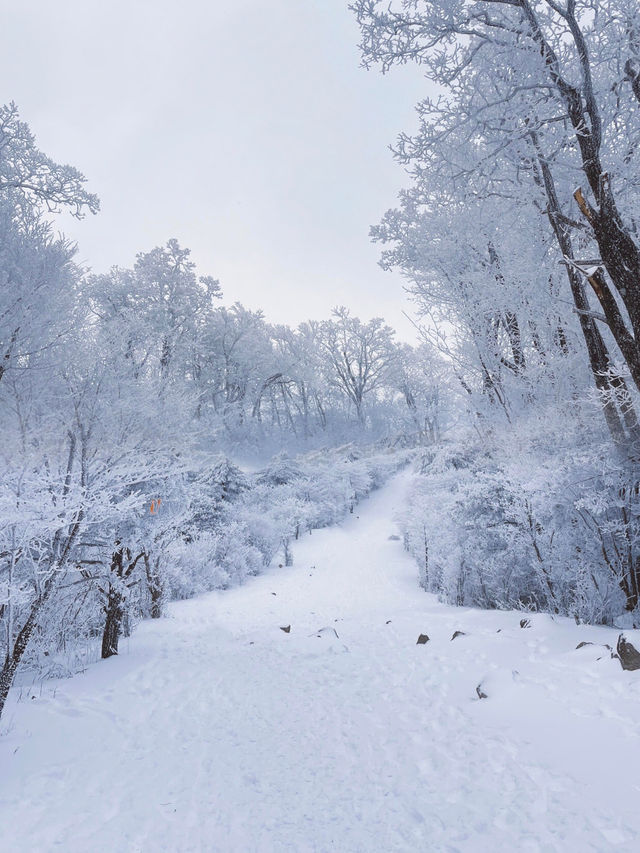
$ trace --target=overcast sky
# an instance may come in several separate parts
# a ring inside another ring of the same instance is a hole
[[[175,236],[192,251],[200,272],[220,278],[226,301],[263,309],[269,321],[295,324],[310,317],[323,319],[336,304],[345,304],[361,317],[382,316],[406,339],[412,339],[412,328],[401,312],[410,309],[399,275],[378,268],[379,247],[369,243],[368,230],[395,201],[397,190],[407,179],[387,148],[398,132],[416,127],[414,106],[428,86],[415,67],[402,68],[387,76],[359,68],[358,29],[344,0],[61,0],[3,4],[0,38],[0,82],[2,101],[15,100],[45,153],[79,168],[101,200],[102,212],[81,222],[65,219],[62,228],[79,243],[81,260],[99,272],[114,264],[130,266],[136,255]]]

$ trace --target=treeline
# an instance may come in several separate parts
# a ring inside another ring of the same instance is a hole
[[[636,0],[486,0],[482,2],[357,0],[351,4],[361,28],[364,63],[387,69],[406,62],[418,62],[436,94],[418,104],[418,130],[399,137],[394,153],[413,181],[372,235],[386,245],[382,264],[402,271],[423,317],[423,336],[452,365],[468,427],[461,440],[425,463],[426,479],[416,486],[413,514],[407,520],[407,543],[419,560],[424,585],[457,603],[547,610],[593,621],[640,623],[640,434],[638,426],[640,375],[640,13]]]
[[[304,323],[297,329],[269,324],[260,312],[223,304],[218,281],[197,274],[189,252],[175,240],[137,256],[134,266],[94,276],[75,263],[75,247],[55,232],[51,215],[62,208],[77,216],[98,212],[98,199],[85,189],[85,178],[72,167],[58,165],[40,151],[13,104],[0,108],[0,559],[0,712],[24,656],[51,656],[86,637],[100,638],[103,657],[116,652],[119,636],[136,615],[158,615],[166,598],[236,581],[266,565],[278,546],[286,552],[292,517],[302,530],[334,518],[349,488],[341,472],[330,476],[315,481],[310,471],[293,478],[300,488],[280,484],[276,505],[257,481],[244,496],[241,474],[220,457],[221,452],[262,454],[282,446],[309,450],[353,439],[363,443],[410,434],[412,443],[439,433],[439,379],[417,349],[395,343],[393,331],[378,318],[364,323],[340,307],[329,321]],[[320,510],[319,481],[333,510]],[[243,494],[235,516],[226,508]],[[354,462],[342,469],[355,477]],[[260,512],[251,501],[265,500]]]

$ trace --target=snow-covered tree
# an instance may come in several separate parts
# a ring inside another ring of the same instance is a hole
[[[346,308],[340,307],[334,310],[332,319],[321,324],[320,346],[327,359],[327,370],[329,381],[353,404],[359,423],[365,424],[365,404],[368,397],[384,384],[396,354],[393,345],[393,330],[378,317],[365,323],[352,316]]]

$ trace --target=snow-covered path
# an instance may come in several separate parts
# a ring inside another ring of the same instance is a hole
[[[393,851],[640,851],[640,673],[625,673],[598,645],[575,650],[578,641],[613,642],[617,633],[535,615],[530,628],[520,629],[520,614],[458,610],[440,605],[417,588],[415,567],[394,535],[393,513],[403,500],[408,475],[403,473],[365,503],[340,527],[318,532],[296,544],[294,567],[273,570],[242,587],[171,606],[171,618],[139,626],[126,654],[91,667],[83,676],[53,684],[32,700],[8,707],[9,733],[0,739],[0,851],[110,851],[219,851],[223,853],[389,853]],[[477,700],[475,686],[482,680],[489,699]],[[429,634],[429,644],[415,645],[420,632]],[[455,629],[467,634],[450,641]]]

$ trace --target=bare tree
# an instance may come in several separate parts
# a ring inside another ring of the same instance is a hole
[[[375,318],[364,324],[358,318],[352,317],[346,308],[340,307],[333,311],[334,319],[323,323],[321,327],[321,346],[328,359],[330,382],[342,392],[354,406],[358,420],[363,425],[365,421],[365,399],[382,385],[387,377],[395,356],[393,341],[393,331],[379,318]]]

